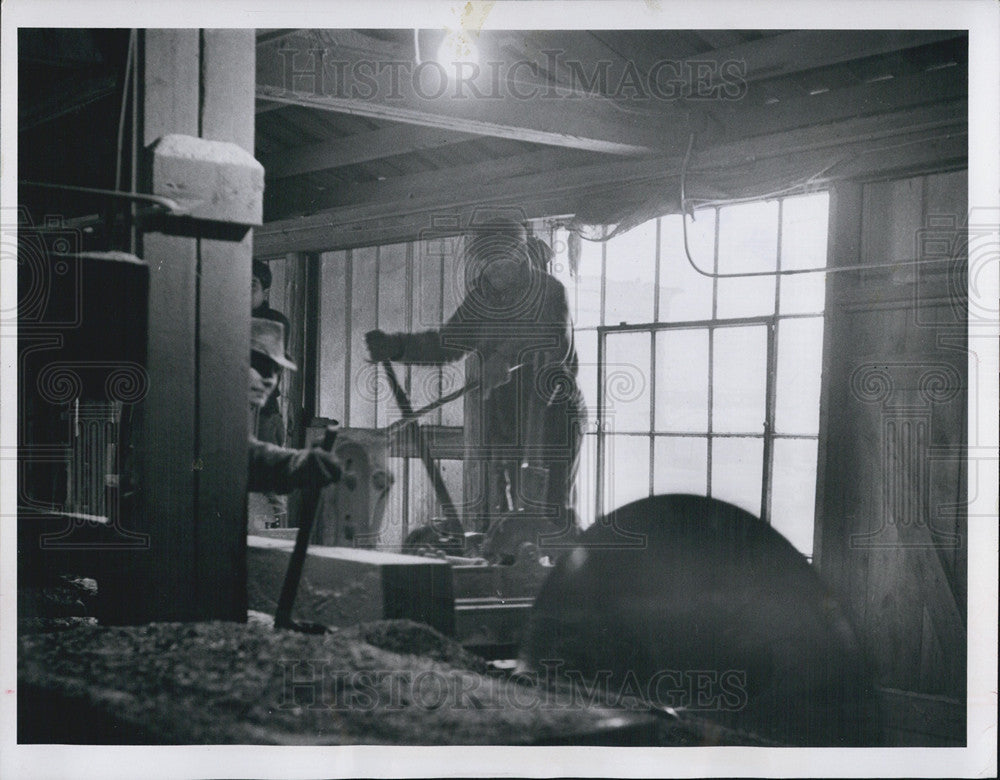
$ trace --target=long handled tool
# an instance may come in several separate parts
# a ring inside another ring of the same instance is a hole
[[[317,624],[295,622],[290,618],[303,569],[319,497],[318,491],[303,492],[299,525],[295,544],[283,584],[276,609],[274,625],[276,629],[293,629],[309,633],[322,633],[326,630],[324,626]],[[335,443],[339,426],[335,423],[327,426],[320,447],[327,452],[331,452]]]
[[[392,423],[383,430],[390,439],[398,435],[406,428],[425,415],[443,406],[448,403],[480,388],[482,383],[478,380],[473,380],[456,390],[444,395],[422,407],[413,411],[408,415],[404,413],[404,416]],[[509,373],[513,373],[524,365],[518,364],[509,368]]]
[[[447,535],[455,537],[460,543],[464,543],[464,529],[438,467],[433,458],[428,444],[419,425],[412,426],[414,443],[420,458],[424,465],[444,514],[446,526],[442,531]],[[396,401],[403,415],[403,420],[414,420],[417,416],[405,391],[400,384],[394,370],[388,361],[381,361]]]
[[[478,380],[474,380],[460,388],[437,399],[417,410],[411,410],[411,414],[407,415],[404,411],[404,416],[392,423],[384,429],[386,435],[392,438],[399,435],[403,430],[415,422],[421,417],[442,406],[479,388],[481,384]]]

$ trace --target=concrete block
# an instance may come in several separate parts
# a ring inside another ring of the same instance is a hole
[[[173,199],[180,205],[183,216],[195,219],[246,226],[258,226],[262,224],[262,202],[264,186],[264,168],[250,153],[233,143],[209,140],[178,134],[169,134],[161,137],[151,145],[151,182],[152,194]]]
[[[338,627],[385,619],[410,619],[428,624],[444,634],[454,635],[455,625],[451,566],[442,560],[353,548],[310,546],[293,610],[293,619]],[[294,544],[291,540],[248,536],[248,609],[273,615]]]

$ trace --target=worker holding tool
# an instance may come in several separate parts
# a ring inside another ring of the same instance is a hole
[[[284,446],[286,439],[286,424],[284,414],[279,401],[281,393],[281,373],[279,369],[273,389],[262,406],[258,407],[252,429],[252,435],[260,441]],[[252,307],[252,318],[271,320],[283,326],[283,356],[287,354],[290,325],[288,319],[280,312],[270,307],[268,296],[272,283],[272,274],[268,263],[254,260],[252,268],[251,301]],[[274,492],[252,495],[250,502],[250,521],[252,526],[279,527],[287,524],[287,500],[285,496]]]
[[[337,427],[329,426],[321,444],[304,450],[287,449],[250,436],[248,458],[248,491],[284,493],[303,488],[303,505],[294,547],[276,608],[274,626],[280,629],[293,629],[311,633],[322,633],[327,629],[323,625],[292,620],[292,614],[298,585],[301,578],[314,517],[319,489],[332,482],[343,481],[350,489],[354,489],[354,475],[343,473],[339,462],[332,452]],[[278,321],[254,317],[251,322],[251,363],[249,377],[250,408],[252,421],[274,392],[282,368],[296,370],[296,365],[285,355],[284,324]]]
[[[522,225],[508,218],[494,218],[475,228],[468,239],[466,265],[468,283],[466,296],[450,319],[441,328],[413,333],[368,332],[366,341],[372,361],[442,364],[474,353],[478,358],[483,438],[480,451],[486,463],[489,526],[513,513],[539,521],[539,532],[551,535],[577,528],[573,490],[583,430],[584,403],[576,382],[578,361],[573,342],[573,332],[565,287],[545,270],[551,250],[537,238],[529,240]]]
[[[303,487],[318,488],[341,479],[341,467],[335,456],[319,447],[301,450],[284,448],[269,442],[262,442],[251,434],[249,448],[248,471],[248,491],[264,493],[271,492],[284,494]],[[251,362],[249,384],[251,418],[257,415],[274,391],[282,368],[295,370],[296,366],[284,353],[283,323],[268,319],[253,318],[251,334]]]

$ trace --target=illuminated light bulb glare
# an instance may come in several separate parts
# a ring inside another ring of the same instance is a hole
[[[478,48],[472,38],[471,34],[462,30],[448,30],[445,35],[437,54],[437,60],[445,69],[458,68],[463,65],[476,65],[479,59]]]

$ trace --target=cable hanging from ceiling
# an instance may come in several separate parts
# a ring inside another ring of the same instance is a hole
[[[886,263],[860,264],[841,266],[825,266],[802,269],[780,269],[773,271],[741,272],[724,273],[713,271],[707,271],[698,266],[691,254],[688,236],[686,186],[686,179],[695,137],[693,132],[689,137],[688,143],[680,174],[680,197],[683,243],[685,255],[691,268],[701,275],[712,279],[722,279],[785,276],[813,273],[832,273],[848,271],[887,269],[898,269],[904,267],[950,262],[952,258],[946,257],[923,260],[910,260]],[[839,160],[811,178],[815,179],[839,163]],[[769,196],[759,196],[751,200],[766,200]]]

